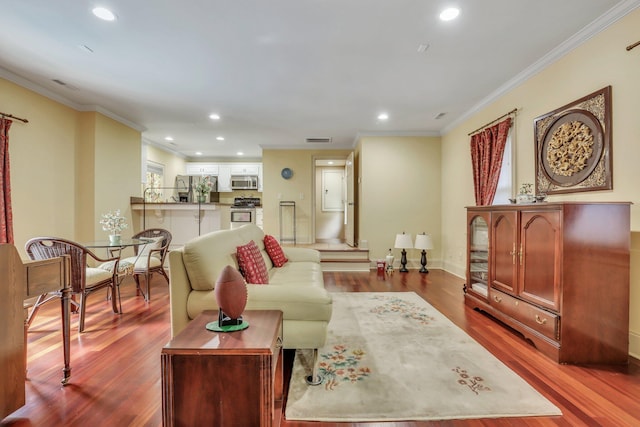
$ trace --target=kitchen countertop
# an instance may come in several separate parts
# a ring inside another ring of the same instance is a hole
[[[145,203],[139,202],[131,203],[131,209],[136,210],[150,209],[157,210],[191,210],[198,207],[202,210],[218,210],[222,206],[226,205],[222,203],[204,203],[172,202],[149,202]]]

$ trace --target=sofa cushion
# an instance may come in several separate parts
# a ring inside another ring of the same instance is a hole
[[[249,284],[269,284],[269,278],[268,271],[260,250],[256,244],[252,239],[249,243],[237,247],[237,258],[239,269]]]
[[[265,235],[264,240],[265,249],[273,263],[274,267],[282,267],[288,260],[285,255],[279,243],[276,238],[270,235]]]
[[[237,231],[241,229],[236,229],[232,230],[222,230],[200,236],[185,243],[183,250],[183,257],[184,267],[189,279],[189,282],[193,290],[213,290],[215,287],[215,283],[223,269],[228,265],[237,266],[236,253],[236,247],[246,243],[251,239],[243,240],[241,235]]]
[[[152,250],[161,249],[164,237],[160,236],[161,237],[149,238],[144,238],[140,240],[145,240],[149,242],[144,245],[141,252],[139,252],[139,257],[147,257]],[[153,252],[152,257],[161,258],[161,253],[159,252]]]

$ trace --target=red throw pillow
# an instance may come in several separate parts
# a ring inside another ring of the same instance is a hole
[[[285,255],[279,243],[276,238],[270,235],[265,235],[264,239],[265,249],[273,263],[275,267],[282,267],[288,260]]]
[[[244,276],[248,283],[255,284],[269,284],[269,278],[266,266],[259,249],[254,241],[252,240],[245,245],[237,247],[237,257],[239,269],[243,276]]]

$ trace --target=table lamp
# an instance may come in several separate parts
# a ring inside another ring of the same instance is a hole
[[[431,236],[424,233],[416,235],[415,243],[414,248],[422,250],[421,261],[422,268],[418,271],[421,273],[429,273],[426,267],[427,261],[426,250],[433,249],[433,245],[432,241]]]
[[[406,254],[406,248],[412,248],[413,246],[412,240],[410,234],[405,234],[404,232],[401,234],[397,234],[395,241],[395,248],[402,249],[401,256],[401,265],[400,272],[406,272],[410,271],[406,268],[407,261]]]

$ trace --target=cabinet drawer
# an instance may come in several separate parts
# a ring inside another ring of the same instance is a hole
[[[559,323],[560,317],[556,314],[550,312],[539,308],[502,292],[492,289],[490,304],[497,309],[546,336],[554,340],[559,340]]]

